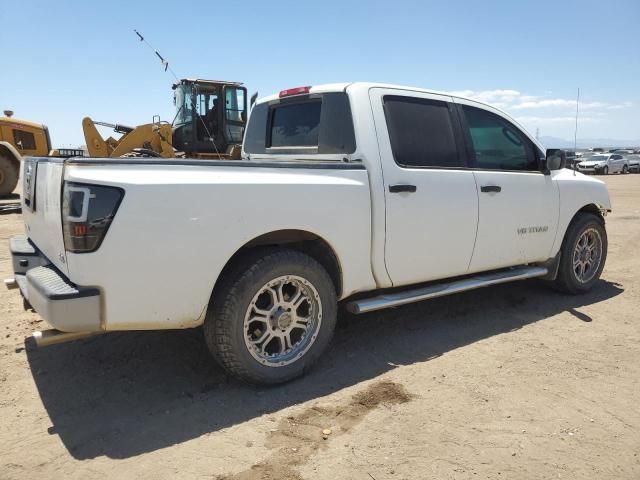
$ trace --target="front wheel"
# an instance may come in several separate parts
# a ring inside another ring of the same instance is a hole
[[[337,299],[334,285],[326,270],[315,260],[307,255],[293,250],[264,249],[251,252],[224,275],[212,298],[204,324],[204,332],[207,345],[217,360],[229,373],[249,383],[274,384],[285,382],[301,375],[315,363],[329,344],[337,320]]]
[[[603,219],[599,216],[592,213],[579,213],[568,227],[561,249],[561,258],[557,277],[554,283],[556,288],[567,293],[578,294],[590,290],[600,277],[606,260],[608,245],[608,241]]]

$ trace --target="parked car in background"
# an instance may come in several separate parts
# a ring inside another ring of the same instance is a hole
[[[635,152],[631,149],[616,149],[614,153],[617,153],[623,155],[630,155],[634,153]]]
[[[579,171],[583,173],[593,173],[606,175],[610,173],[628,173],[629,169],[629,161],[622,155],[615,153],[613,154],[601,154],[593,155],[590,159],[580,162],[577,166]]]
[[[640,157],[636,156],[634,156],[629,158],[629,172],[631,172],[640,173]]]
[[[573,168],[574,166],[577,162],[576,154],[574,151],[568,150],[564,150],[565,154],[565,165],[570,168]]]

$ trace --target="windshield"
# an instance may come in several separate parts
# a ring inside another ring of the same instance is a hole
[[[608,157],[609,156],[603,155],[595,155],[591,157],[591,161],[606,161]]]
[[[191,87],[186,85],[179,85],[175,91],[175,98],[176,114],[173,123],[174,126],[190,123],[192,118]]]

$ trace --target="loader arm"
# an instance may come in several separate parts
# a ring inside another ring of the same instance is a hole
[[[172,128],[170,124],[164,123],[153,123],[141,125],[134,127],[117,140],[110,137],[105,140],[97,130],[97,123],[88,117],[83,118],[83,129],[88,151],[90,157],[118,157],[130,153],[137,148],[144,148],[153,150],[165,158],[172,158],[174,155],[174,150],[172,146]]]
[[[91,118],[85,117],[82,122],[83,131],[88,152],[90,157],[110,157],[114,149],[113,145],[104,140],[98,131],[95,124]]]
[[[151,123],[135,127],[131,132],[127,133],[120,138],[115,148],[109,156],[116,157],[132,152],[136,148],[147,148],[156,152],[165,158],[170,158],[174,156],[174,151],[171,144],[172,138],[172,128],[170,124],[161,124]]]

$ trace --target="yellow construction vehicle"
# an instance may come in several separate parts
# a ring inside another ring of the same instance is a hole
[[[51,147],[48,129],[44,125],[13,118],[13,112],[5,109],[4,116],[0,117],[0,196],[6,196],[12,193],[18,182],[20,163],[23,155],[47,155]]]
[[[247,92],[240,82],[235,82],[195,79],[182,79],[173,84],[176,113],[172,123],[160,122],[159,117],[151,123],[133,127],[94,121],[87,117],[83,119],[83,129],[89,156],[94,157],[145,156],[200,158],[205,159],[239,159],[242,140],[247,118]],[[95,126],[106,126],[123,135],[117,140],[111,137],[104,139]]]
[[[81,150],[69,149],[51,150],[51,142],[48,129],[45,125],[19,119],[13,117],[13,111],[5,110],[0,118],[0,197],[7,196],[11,194],[17,185],[21,160],[23,156],[81,156],[85,152]]]

